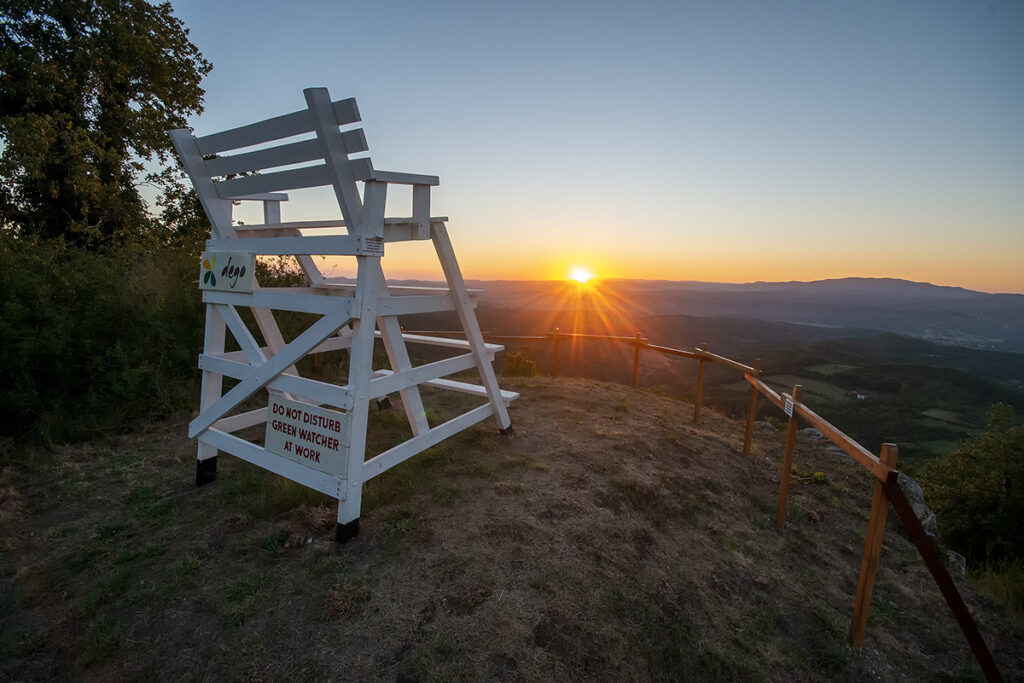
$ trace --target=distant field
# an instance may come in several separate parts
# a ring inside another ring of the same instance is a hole
[[[935,408],[922,411],[922,414],[928,417],[945,422],[957,425],[964,425],[968,423],[961,414],[953,411]]]
[[[832,401],[842,401],[847,400],[847,391],[833,384],[824,381],[802,377],[795,375],[774,375],[765,378],[769,384],[788,392],[797,384],[801,385],[805,394],[816,395]]]
[[[847,364],[835,363],[827,363],[808,367],[807,370],[825,375],[831,375],[840,373],[855,369],[856,366]]]

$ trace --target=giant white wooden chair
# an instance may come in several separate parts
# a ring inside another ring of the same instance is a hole
[[[362,486],[367,480],[481,420],[493,416],[504,434],[511,430],[507,404],[519,395],[499,389],[492,365],[493,355],[503,347],[484,343],[474,312],[475,294],[466,288],[442,217],[430,217],[430,190],[440,182],[437,177],[375,170],[366,152],[368,148],[362,129],[351,127],[361,119],[354,98],[332,102],[326,88],[305,89],[306,109],[197,139],[185,128],[169,134],[213,228],[205,256],[210,261],[218,255],[283,255],[294,256],[311,283],[310,287],[264,288],[253,282],[249,291],[203,291],[206,313],[200,413],[189,425],[189,436],[198,438],[197,485],[215,479],[217,452],[226,452],[338,499],[337,540],[342,543],[358,533]],[[341,418],[334,461],[325,464],[269,451],[271,414],[283,405],[304,407],[308,415],[332,409],[327,415]],[[388,286],[380,264],[388,242],[431,239],[448,286],[436,289]],[[399,391],[412,434],[406,442],[366,459],[369,404]],[[331,185],[344,220],[281,222],[281,202],[289,197],[281,191]],[[429,425],[418,388],[423,385],[476,395],[487,401],[442,425]],[[402,334],[399,315],[453,310],[457,313],[467,339],[458,340]],[[350,365],[345,386],[300,377],[295,365],[304,355],[349,348]],[[354,256],[358,271],[355,286],[325,278],[312,256]],[[272,310],[309,312],[322,316],[287,344],[281,335]],[[412,185],[412,218],[385,218],[386,191],[391,184]],[[465,354],[413,367],[406,342],[464,349]],[[263,201],[265,223],[258,225],[233,225],[232,206],[240,200]],[[373,371],[371,359],[376,336],[382,340],[391,369]],[[236,432],[267,422],[267,442],[262,445],[239,437]],[[266,388],[270,406],[242,412],[242,402]],[[238,307],[249,307],[265,343],[260,344],[239,316]],[[443,378],[448,375],[476,367],[480,385]],[[241,351],[225,352],[226,329],[230,331]],[[240,381],[224,393],[224,376]],[[305,134],[305,139],[267,145]]]

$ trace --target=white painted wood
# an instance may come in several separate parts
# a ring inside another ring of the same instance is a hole
[[[485,346],[481,332],[473,310],[473,303],[469,296],[446,229],[443,225],[432,229],[432,239],[439,259],[454,300],[456,309],[477,363],[483,385],[487,390],[489,400],[501,429],[507,429],[511,424],[505,404],[501,397],[500,390],[492,365],[488,360]]]
[[[361,295],[361,308],[358,319],[353,324],[348,383],[347,387],[352,395],[354,403],[351,413],[351,434],[348,470],[348,487],[344,503],[338,507],[338,524],[346,524],[358,518],[360,514],[363,464],[365,457],[366,439],[369,405],[369,386],[371,379],[375,321],[377,317],[378,282],[381,271],[379,257],[358,257],[357,288]]]
[[[436,176],[377,171],[369,158],[348,158],[368,149],[363,129],[338,130],[360,119],[354,99],[332,103],[325,88],[305,89],[307,109],[198,139],[181,130],[171,136],[214,228],[208,249],[294,257],[313,286],[264,289],[255,284],[252,293],[203,292],[208,311],[204,350],[198,362],[204,376],[201,412],[189,425],[190,436],[199,436],[201,459],[222,450],[340,499],[338,522],[344,524],[359,518],[362,482],[461,430],[493,414],[502,428],[509,426],[506,405],[519,394],[499,390],[491,363],[501,345],[484,343],[473,311],[475,291],[466,289],[445,228],[446,217],[430,217],[430,190],[440,182]],[[265,407],[226,417],[248,397],[262,389],[295,394],[308,404],[340,407],[351,425],[346,478],[326,477],[302,463],[283,458],[230,434],[266,419]],[[420,240],[432,237],[448,288],[388,287],[380,266],[385,242]],[[369,400],[400,391],[413,437],[365,463]],[[283,222],[280,202],[289,199],[281,190],[331,185],[345,220]],[[428,425],[419,389],[425,385],[486,397],[489,402],[433,429]],[[294,364],[305,355],[349,348],[348,382],[344,387],[300,377]],[[457,310],[467,340],[403,334],[398,315]],[[313,259],[314,255],[355,256],[358,271],[356,285],[327,281]],[[287,310],[320,314],[324,316],[290,343],[285,343],[272,311]],[[405,344],[416,343],[468,350],[468,354],[413,367]],[[386,217],[387,184],[413,185],[413,217]],[[234,199],[263,200],[264,225],[232,227],[231,208]],[[266,346],[261,346],[239,317],[236,306],[250,306]],[[381,337],[392,369],[372,370],[374,339]],[[479,385],[442,378],[477,366],[483,384]],[[243,350],[226,354],[223,341],[229,328]],[[240,382],[225,395],[221,379],[226,375]],[[228,179],[224,176],[255,171],[259,174]],[[230,153],[204,161],[203,155]],[[349,234],[322,234],[345,229]],[[356,180],[364,181],[362,196]]]
[[[224,353],[226,337],[226,326],[216,306],[207,304],[206,311],[204,338],[204,349],[211,353]],[[222,374],[203,370],[201,381],[201,390],[200,411],[204,410],[213,405],[222,396],[223,379]],[[217,456],[217,449],[201,442],[198,446],[197,459],[201,461]]]
[[[349,226],[360,226],[362,221],[362,204],[347,154],[331,110],[330,97],[326,88],[308,88],[303,91],[310,112],[314,119],[314,129],[320,142],[328,173],[328,184],[333,186],[344,219]]]
[[[314,116],[306,109],[196,139],[201,155],[208,155],[230,150],[253,146],[310,132],[315,126]],[[336,125],[346,125],[358,122],[360,117],[355,100],[351,98],[332,103],[330,107]]]
[[[269,224],[271,223],[280,224],[281,220],[281,201],[264,201],[264,222]]]
[[[222,418],[212,425],[211,429],[215,429],[227,433],[232,433],[252,426],[264,424],[266,420],[267,409],[265,407],[249,411],[236,415]]]
[[[369,181],[364,184],[363,202],[364,202],[362,222],[358,230],[359,234],[383,237],[384,219],[386,200],[387,184]]]
[[[461,349],[467,349],[471,346],[468,341],[463,339],[437,337],[407,333],[403,333],[403,339],[408,343],[421,344],[441,347]],[[494,354],[504,350],[504,346],[499,344],[485,343],[485,348],[489,356],[493,361]]]
[[[359,255],[372,253],[377,250],[369,248],[362,235],[348,235],[299,236],[287,237],[260,237],[238,238],[231,241],[234,248],[239,251],[247,251],[259,255]]]
[[[317,187],[330,184],[331,178],[327,166],[322,164],[300,168],[242,177],[216,182],[215,186],[218,196],[228,199],[238,195]]]
[[[431,221],[430,212],[430,186],[417,184],[413,186],[413,218],[418,239],[430,239],[430,225]]]
[[[379,310],[382,315],[397,316],[418,313],[423,313],[447,311],[456,309],[456,303],[452,295],[436,295],[430,296],[380,297]],[[475,302],[469,304],[471,308],[475,306]]]
[[[260,389],[303,356],[308,350],[322,341],[335,332],[347,319],[347,311],[341,310],[328,313],[298,336],[284,349],[270,358],[267,362],[256,368],[243,380],[220,398],[216,403],[202,411],[189,425],[189,437],[193,438],[244,400]]]
[[[309,399],[305,402],[330,405],[345,410],[351,409],[353,402],[349,391],[344,387],[320,381],[289,374],[282,374],[266,383],[266,388],[302,396]],[[244,362],[204,354],[199,357],[199,368],[237,379],[244,379],[252,373],[254,367]]]
[[[215,429],[209,429],[199,436],[199,442],[218,449],[291,480],[337,499],[344,495],[346,482],[332,475],[312,469],[296,462],[268,452],[264,449],[238,437]]]
[[[417,436],[382,453],[365,462],[363,469],[363,482],[367,481],[400,463],[455,434],[493,415],[493,407],[488,403],[471,410],[430,430],[424,434]],[[354,475],[350,471],[350,478]]]
[[[433,379],[422,382],[422,385],[464,393],[485,398],[489,397],[486,388],[481,385],[462,382],[454,380],[444,379]],[[501,390],[502,399],[506,405],[519,398],[519,393],[505,390]],[[387,377],[393,374],[393,371],[384,369],[374,371],[374,377],[377,378]]]
[[[394,372],[386,377],[372,380],[370,384],[370,398],[376,398],[441,377],[470,369],[475,366],[475,359],[471,353],[450,358],[444,359],[409,369]]]
[[[249,331],[233,306],[222,304],[217,304],[218,311],[230,330],[233,336],[251,365],[258,365],[266,362],[266,357],[261,348]]]
[[[169,135],[182,163],[182,165],[211,224],[214,237],[229,238],[235,236],[231,225],[232,205],[230,201],[220,198],[209,173],[206,171],[202,153],[198,149],[196,140],[187,129],[169,130]]]
[[[351,165],[355,179],[362,181],[376,181],[394,184],[436,186],[440,184],[438,176],[396,172],[382,171],[374,169],[372,162],[369,158],[351,159]]]
[[[203,302],[208,303],[220,303],[238,306],[260,307],[299,312],[325,314],[338,312],[340,308],[352,309],[352,297],[335,297],[322,294],[303,294],[290,291],[277,291],[291,288],[272,288],[259,290],[249,293],[240,293],[207,291],[203,291]]]

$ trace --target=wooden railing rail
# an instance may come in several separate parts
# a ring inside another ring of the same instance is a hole
[[[490,341],[540,341],[553,343],[553,376],[558,377],[559,342],[575,339],[619,342],[635,346],[632,378],[634,387],[638,386],[641,349],[673,356],[698,360],[700,364],[694,402],[694,422],[700,421],[705,364],[712,361],[740,371],[751,386],[745,426],[743,453],[748,455],[751,451],[758,396],[762,395],[789,417],[781,468],[776,527],[784,526],[797,429],[800,419],[811,425],[873,475],[876,480],[849,635],[851,646],[860,649],[864,642],[873,588],[878,567],[888,508],[891,503],[946,600],[986,678],[992,682],[1002,682],[1003,678],[977,627],[945,566],[909,504],[898,482],[897,446],[890,443],[883,444],[880,456],[875,455],[801,402],[802,387],[796,385],[791,394],[776,392],[762,380],[761,358],[751,366],[708,351],[706,343],[691,351],[652,344],[639,331],[632,337],[625,336],[564,333],[557,328],[547,335],[519,336],[483,334]],[[435,331],[412,334],[452,334],[448,332]]]

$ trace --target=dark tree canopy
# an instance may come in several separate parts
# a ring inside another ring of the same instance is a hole
[[[49,238],[63,237],[76,245],[91,247],[119,243],[144,231],[152,223],[136,184],[146,159],[164,159],[171,146],[164,130],[186,126],[186,116],[202,111],[202,79],[212,68],[188,38],[188,31],[167,3],[152,5],[142,0],[0,0],[0,187],[0,229]]]

